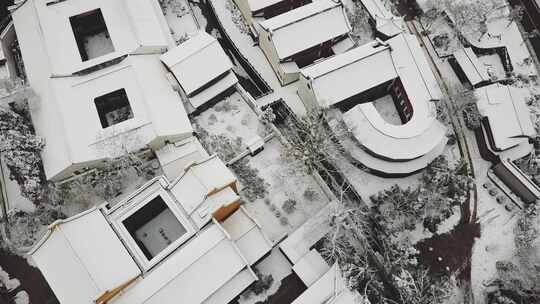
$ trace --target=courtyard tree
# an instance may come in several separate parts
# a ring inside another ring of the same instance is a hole
[[[321,110],[308,112],[305,116],[297,118],[293,115],[288,116],[285,122],[287,127],[285,132],[288,142],[285,148],[284,155],[295,163],[297,167],[302,167],[307,168],[308,173],[317,172],[325,172],[331,175],[334,170],[332,165],[341,159],[346,152],[340,145],[340,139],[350,134],[343,124],[333,127],[329,126],[326,114]]]

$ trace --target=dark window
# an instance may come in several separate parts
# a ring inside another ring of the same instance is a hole
[[[105,128],[119,123],[129,119],[133,118],[133,114],[126,93],[125,89],[121,89],[110,93],[103,95],[99,97],[95,98],[95,103],[102,127]]]
[[[122,222],[129,233],[149,261],[186,233],[187,231],[164,201],[161,196],[157,196],[152,200]]]
[[[86,61],[90,59],[96,58],[114,51],[114,47],[105,23],[104,18],[100,9],[96,9],[79,15],[73,16],[69,18],[82,61]]]

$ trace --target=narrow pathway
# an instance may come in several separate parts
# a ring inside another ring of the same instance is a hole
[[[463,287],[468,295],[467,303],[475,303],[473,293],[470,288],[471,282],[471,266],[472,252],[475,241],[481,234],[481,228],[477,218],[478,196],[475,182],[472,190],[471,190],[468,201],[461,208],[461,219],[458,225],[450,232],[442,235],[437,235],[418,244],[417,246],[425,263],[435,272],[443,272],[452,273],[457,271]],[[427,57],[433,71],[445,97],[446,105],[456,136],[462,157],[466,162],[469,167],[473,178],[475,178],[475,172],[471,154],[464,129],[464,121],[460,114],[456,101],[451,98],[448,87],[437,64],[439,60],[434,50],[430,49],[431,44],[426,42],[417,27],[416,21],[413,20],[406,23],[410,32],[416,35]]]

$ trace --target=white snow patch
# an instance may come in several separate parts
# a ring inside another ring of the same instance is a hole
[[[13,290],[19,287],[20,286],[20,282],[18,279],[14,278],[10,278],[10,275],[0,267],[0,285],[2,285],[9,291]]]
[[[196,33],[199,28],[188,3],[186,0],[159,0],[164,15],[174,40],[178,44],[179,44]]]
[[[28,293],[25,291],[19,291],[15,296],[13,300],[14,300],[15,304],[30,304],[30,299]]]

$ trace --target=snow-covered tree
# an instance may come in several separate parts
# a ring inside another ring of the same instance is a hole
[[[374,215],[379,223],[384,226],[387,232],[395,237],[408,230],[414,230],[419,223],[434,233],[438,224],[452,215],[454,206],[459,206],[465,203],[468,197],[468,193],[472,187],[473,180],[465,162],[461,161],[451,166],[443,155],[433,161],[426,169],[422,175],[420,185],[416,188],[408,188],[404,189],[396,185],[371,197],[374,207]]]
[[[404,240],[399,241],[392,237],[388,237],[390,233],[384,225],[378,225],[378,218],[366,209],[360,207],[353,202],[341,200],[330,217],[331,230],[324,240],[322,254],[330,263],[337,262],[348,287],[352,290],[357,291],[363,298],[364,303],[403,304],[444,304],[453,289],[455,283],[449,276],[441,276],[433,277],[417,260],[416,256],[417,252],[410,241]]]
[[[499,9],[503,8],[507,5],[504,0],[464,0],[460,1],[450,0],[428,0],[424,6],[424,20],[434,17],[439,16],[440,13],[444,12],[449,16],[456,31],[470,41],[476,41],[481,39],[488,31],[488,21],[492,13]]]
[[[352,1],[351,6],[353,7],[345,7],[346,12],[347,16],[352,28],[350,35],[357,43],[362,44],[370,41],[373,39],[374,33],[370,25],[369,19],[370,17],[368,13],[360,2],[361,1]]]
[[[11,179],[15,180],[19,184],[21,193],[25,197],[37,205],[43,200],[45,180],[41,162],[40,153],[44,145],[43,139],[35,135],[31,122],[24,114],[12,107],[4,107],[0,106],[0,152],[3,161],[9,170]]]
[[[312,111],[297,119],[291,115],[287,119],[285,123],[287,127],[284,133],[288,140],[288,143],[285,148],[284,156],[292,160],[295,165],[302,167],[307,168],[308,173],[315,172],[328,172],[333,170],[327,165],[334,164],[342,157],[345,152],[339,143],[341,138],[350,134],[344,126],[336,126],[331,128],[327,120],[325,113],[321,111]]]

